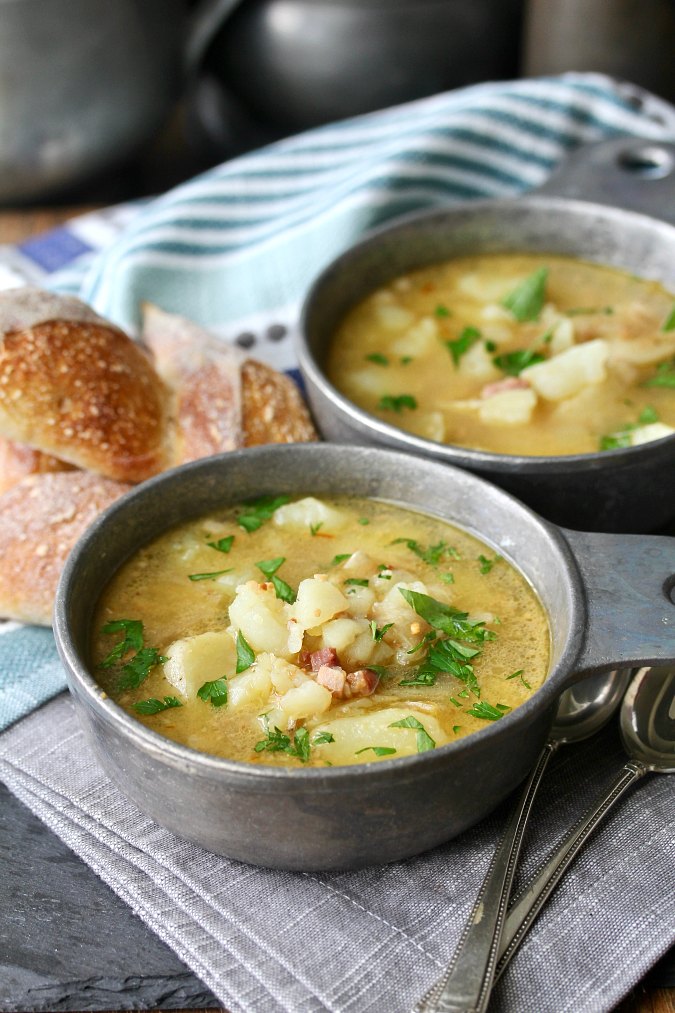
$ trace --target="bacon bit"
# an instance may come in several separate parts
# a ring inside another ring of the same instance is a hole
[[[525,379],[518,377],[508,377],[501,380],[487,384],[481,390],[481,398],[486,399],[503,392],[521,389],[528,389],[530,385]]]
[[[332,666],[324,664],[318,670],[316,679],[317,683],[330,691],[335,698],[342,698],[345,694],[345,690],[350,695],[349,689],[346,685],[347,676],[344,670],[338,666]]]
[[[325,647],[308,654],[308,661],[313,672],[318,672],[323,665],[332,667],[339,666],[339,657],[334,647]]]
[[[320,618],[321,614],[321,609],[316,609],[313,611],[313,615],[318,618]]]
[[[411,633],[414,635],[420,634],[422,628],[420,623],[416,621],[411,623],[409,628]]]
[[[353,695],[368,696],[374,692],[379,682],[379,676],[374,671],[366,668],[347,674],[347,682]]]

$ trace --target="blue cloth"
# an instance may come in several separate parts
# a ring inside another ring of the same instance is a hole
[[[22,278],[80,296],[113,321],[134,333],[141,303],[148,300],[231,337],[241,330],[257,330],[271,336],[261,343],[261,356],[282,369],[294,366],[287,345],[272,339],[270,324],[294,324],[300,300],[315,276],[331,259],[373,227],[405,212],[485,197],[509,197],[541,184],[567,152],[580,144],[624,135],[671,141],[675,136],[675,114],[664,117],[650,113],[650,102],[665,107],[650,95],[635,103],[635,91],[598,74],[570,74],[555,78],[481,84],[313,130],[225,163],[152,201],[90,215],[0,256],[0,285],[17,284]],[[49,631],[11,627],[0,638],[0,727],[5,727],[66,686]]]

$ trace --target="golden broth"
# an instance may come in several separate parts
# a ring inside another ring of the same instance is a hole
[[[515,568],[473,537],[437,519],[368,499],[317,500],[311,497],[287,503],[233,508],[172,530],[138,552],[114,577],[98,604],[93,637],[93,659],[100,683],[124,708],[152,729],[192,748],[232,759],[287,766],[349,764],[411,754],[470,734],[525,701],[545,680],[549,662],[549,629],[542,606],[529,584]]]
[[[328,354],[327,372],[334,385],[357,405],[385,421],[429,440],[500,453],[526,455],[571,455],[634,445],[675,432],[675,334],[674,297],[661,286],[609,268],[562,256],[484,255],[459,258],[400,277],[370,295],[349,313],[337,331]]]

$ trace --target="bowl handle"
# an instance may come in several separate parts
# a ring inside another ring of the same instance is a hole
[[[664,664],[675,664],[675,538],[665,536],[588,533],[564,530],[564,534],[578,565],[586,591],[587,621],[582,651],[576,666],[578,676],[582,676],[622,667]]]

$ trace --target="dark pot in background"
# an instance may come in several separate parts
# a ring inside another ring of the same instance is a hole
[[[516,76],[523,0],[266,0],[215,0],[200,11],[200,26],[191,62],[204,58],[204,68],[218,79],[228,96],[251,115],[279,131],[292,132],[476,82]]]

